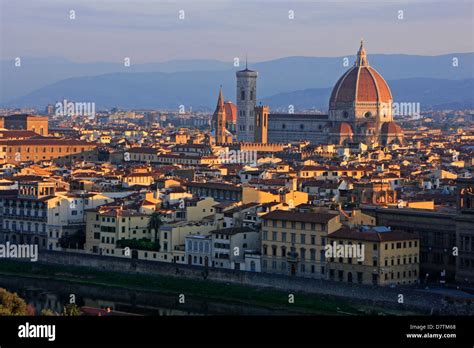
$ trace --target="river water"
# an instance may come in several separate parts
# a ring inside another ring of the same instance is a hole
[[[105,309],[109,308],[113,311],[137,315],[172,316],[189,315],[290,315],[298,314],[286,311],[227,302],[220,302],[203,298],[185,296],[183,304],[178,294],[163,294],[155,292],[70,283],[53,280],[39,279],[0,275],[0,287],[16,293],[35,309],[36,314],[39,315],[43,309],[49,309],[59,313],[63,312],[64,305],[70,303],[71,298],[74,297],[74,302],[80,307],[84,306]]]

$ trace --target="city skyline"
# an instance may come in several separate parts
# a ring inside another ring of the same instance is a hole
[[[299,342],[348,344],[421,343],[471,343],[474,310],[474,4],[471,0],[333,0],[149,0],[0,0],[0,316],[3,345],[45,342],[84,344],[127,344],[134,347],[151,338],[155,344],[238,343],[281,344],[296,348]]]

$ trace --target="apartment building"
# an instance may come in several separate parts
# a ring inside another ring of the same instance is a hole
[[[328,235],[327,239],[329,252],[327,256],[327,279],[351,283],[378,285],[414,284],[419,282],[419,275],[420,249],[418,234],[401,231],[394,231],[382,226],[358,228],[344,227]]]
[[[59,164],[70,163],[77,160],[82,160],[97,161],[96,144],[79,140],[50,138],[44,138],[40,138],[5,140],[0,140],[0,161],[3,163],[18,163],[30,161],[34,162],[55,160]]]
[[[86,211],[86,239],[85,250],[95,254],[115,256],[123,256],[123,250],[117,247],[118,240],[139,240],[143,239],[154,240],[154,232],[148,229],[149,214],[145,214],[135,210],[124,208],[120,206],[104,206]]]
[[[110,200],[106,197],[99,194],[80,194],[56,192],[55,183],[50,181],[30,181],[26,182],[20,182],[18,190],[10,191],[0,191],[0,216],[2,227],[0,234],[0,240],[22,243],[31,243],[38,244],[40,248],[46,248],[50,250],[62,250],[60,242],[62,238],[84,230],[85,223],[84,214],[85,209],[104,204]]]
[[[327,242],[328,235],[341,227],[339,213],[323,212],[309,212],[276,210],[262,216],[262,262],[262,272],[314,278],[320,279],[325,278],[326,270],[324,247]]]
[[[247,227],[238,227],[234,228],[227,228],[210,231],[212,248],[212,266],[218,268],[222,268],[238,270],[246,270],[245,254],[249,251],[254,251],[258,250],[260,243],[258,231],[252,229]]]

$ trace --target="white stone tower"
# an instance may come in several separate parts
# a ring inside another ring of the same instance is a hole
[[[237,82],[236,93],[237,115],[237,138],[239,142],[254,142],[255,107],[256,105],[256,85],[258,73],[247,68],[247,61],[246,64],[246,68],[236,73]]]

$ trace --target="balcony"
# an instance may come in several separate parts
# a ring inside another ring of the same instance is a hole
[[[7,233],[19,233],[25,235],[40,236],[47,237],[47,232],[45,231],[29,231],[25,230],[15,229],[7,228],[9,229],[3,228],[2,227],[2,232]]]
[[[2,214],[0,214],[1,217],[6,218],[10,218],[18,220],[19,220],[40,221],[45,222],[47,221],[47,217],[46,215],[42,216],[33,216],[27,215],[21,214],[23,215],[18,214],[4,213]]]

